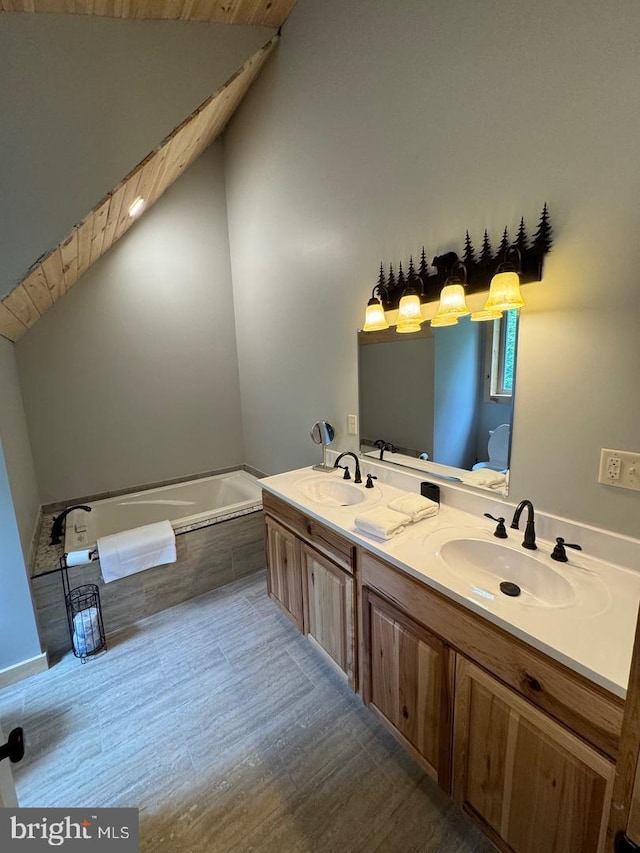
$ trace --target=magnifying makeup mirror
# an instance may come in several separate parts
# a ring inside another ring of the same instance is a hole
[[[328,472],[333,470],[332,466],[327,465],[326,460],[326,448],[332,444],[335,436],[335,431],[331,424],[324,420],[315,423],[311,429],[310,434],[312,441],[316,444],[322,446],[323,458],[322,464],[314,465],[312,470],[316,470]]]

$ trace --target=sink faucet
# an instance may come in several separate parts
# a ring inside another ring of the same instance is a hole
[[[340,454],[337,458],[334,464],[334,468],[339,467],[339,464],[343,457],[348,456],[352,457],[355,463],[355,476],[354,481],[357,485],[362,483],[361,473],[358,458],[354,452],[347,451]]]
[[[537,549],[535,538],[534,508],[531,501],[524,499],[517,506],[510,526],[514,529],[519,529],[519,522],[522,511],[526,507],[528,511],[525,533],[522,545],[525,549],[533,550]]]
[[[383,462],[383,455],[385,451],[389,451],[393,453],[397,453],[397,448],[393,444],[382,439],[379,439],[374,442],[374,446],[380,450],[380,454],[379,459]]]
[[[56,517],[54,518],[51,531],[51,537],[50,544],[58,544],[60,543],[63,530],[63,524],[66,517],[70,512],[76,509],[81,509],[88,512],[92,511],[91,507],[86,505],[74,505],[68,507]]]

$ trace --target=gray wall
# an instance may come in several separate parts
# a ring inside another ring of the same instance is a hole
[[[128,487],[244,463],[237,361],[221,147],[218,142],[203,155],[94,267],[15,346],[41,499],[43,503]]]
[[[278,51],[236,116],[226,140],[226,174],[247,462],[270,473],[306,464],[317,458],[307,430],[319,416],[335,421],[338,448],[356,447],[346,435],[346,414],[358,410],[356,334],[381,261],[405,261],[425,244],[431,254],[461,247],[467,227],[478,248],[486,226],[495,246],[506,223],[514,236],[521,214],[533,233],[544,201],[549,201],[556,238],[541,284],[527,285],[521,326],[512,456],[511,498],[529,497],[545,510],[632,535],[639,535],[640,494],[596,484],[600,447],[640,450],[640,396],[635,392],[640,351],[636,245],[640,222],[635,164],[640,127],[640,88],[635,83],[640,56],[640,5],[634,0],[552,0],[470,3],[465,0],[357,0],[297,1]],[[262,296],[259,313],[251,310],[258,281]]]
[[[359,346],[359,393],[360,415],[359,428],[361,439],[377,440],[381,438],[401,447],[427,453],[433,459],[434,405],[434,341],[433,337],[416,339],[406,336],[398,336],[401,340]]]
[[[41,654],[41,648],[32,605],[30,592],[16,519],[13,507],[13,501],[2,441],[0,439],[0,582],[2,590],[0,597],[0,670],[20,663]]]
[[[437,462],[455,467],[471,469],[476,460],[476,452],[479,408],[477,404],[481,382],[481,325],[465,318],[455,326],[434,328],[435,348],[434,410],[434,442],[433,459]]]
[[[148,22],[65,15],[1,14],[0,19],[0,114],[3,123],[0,135],[0,296],[6,295],[40,256],[57,245],[122,178],[241,66],[243,62],[271,37],[272,29],[182,22]]]
[[[24,557],[27,561],[40,506],[35,473],[29,440],[13,345],[0,336],[0,440],[4,448],[5,464],[13,502],[13,508]]]

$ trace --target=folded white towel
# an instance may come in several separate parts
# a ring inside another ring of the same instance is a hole
[[[460,480],[466,484],[478,486],[485,486],[493,488],[498,488],[505,485],[507,481],[507,474],[486,468],[473,470],[466,472],[460,474]]]
[[[421,495],[412,493],[408,493],[395,499],[388,504],[388,508],[404,513],[410,517],[412,522],[416,522],[420,520],[437,514],[439,510],[439,504]]]
[[[402,530],[405,526],[411,522],[411,518],[407,515],[385,507],[376,507],[364,513],[355,518],[355,525],[358,530],[384,540],[390,539]]]
[[[105,583],[121,578],[152,567],[174,562],[176,561],[175,534],[169,521],[164,521],[99,538],[97,542],[101,571]]]

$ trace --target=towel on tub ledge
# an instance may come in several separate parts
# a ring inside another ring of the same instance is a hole
[[[105,583],[157,566],[176,561],[175,533],[169,521],[164,521],[102,537],[97,540],[97,545],[102,575]]]

